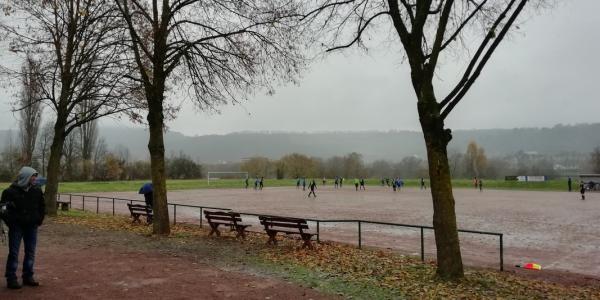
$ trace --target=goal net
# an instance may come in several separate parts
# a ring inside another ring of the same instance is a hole
[[[248,172],[207,172],[207,182],[209,186],[211,182],[212,181],[216,181],[222,179],[242,179],[244,180],[248,178]]]

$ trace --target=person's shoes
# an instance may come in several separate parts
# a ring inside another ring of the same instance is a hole
[[[23,278],[23,285],[30,286],[38,286],[40,285],[39,282],[35,281],[35,279],[31,278]]]
[[[22,287],[17,280],[8,280],[7,283],[7,288],[10,289],[21,289]]]

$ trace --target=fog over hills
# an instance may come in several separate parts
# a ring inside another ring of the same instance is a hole
[[[425,158],[425,149],[422,133],[414,131],[394,131],[386,132],[367,131],[363,132],[325,132],[309,133],[287,132],[244,132],[222,135],[186,136],[177,132],[168,132],[164,135],[167,154],[183,152],[200,162],[213,163],[224,161],[239,161],[245,157],[260,156],[277,159],[286,154],[295,152],[317,157],[326,158],[336,155],[342,156],[351,152],[361,153],[367,162],[382,159],[399,162],[403,157],[414,155]],[[521,151],[553,155],[567,152],[588,153],[595,147],[600,145],[600,123],[563,126],[559,124],[551,128],[525,128],[503,129],[465,130],[453,130],[453,139],[449,146],[449,152],[464,152],[470,140],[483,147],[489,157],[506,155]],[[149,158],[147,149],[148,131],[144,129],[100,127],[99,135],[105,139],[109,149],[121,146],[129,147],[131,159],[145,159]],[[0,141],[6,142],[8,131],[0,131]]]
[[[327,132],[309,133],[287,132],[244,132],[222,135],[186,136],[176,132],[169,132],[165,135],[166,153],[177,153],[182,151],[200,162],[211,163],[222,161],[238,161],[246,157],[261,156],[276,159],[286,154],[295,152],[323,158],[355,152],[362,153],[366,162],[381,159],[399,162],[404,156],[416,155],[423,158],[426,156],[424,141],[421,132],[411,131],[394,131],[386,132],[367,131],[363,132]],[[453,131],[453,139],[449,146],[449,152],[455,151],[464,152],[471,139],[484,148],[488,156],[502,156],[521,151],[552,155],[567,152],[590,153],[594,147],[600,146],[600,123],[568,126],[557,125],[551,128],[525,128],[503,129],[467,130]],[[148,156],[147,151],[148,132],[144,129],[102,128],[100,134],[110,146],[122,145],[129,148],[133,157],[144,158]]]

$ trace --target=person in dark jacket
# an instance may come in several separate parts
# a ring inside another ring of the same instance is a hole
[[[29,286],[38,286],[39,284],[34,278],[34,266],[38,227],[42,224],[46,211],[43,193],[41,189],[35,185],[38,174],[36,170],[30,167],[23,167],[19,172],[16,181],[3,191],[0,199],[0,203],[6,204],[6,212],[4,220],[9,229],[9,251],[7,259],[5,275],[7,282],[7,287],[11,289],[17,289],[21,288],[17,276],[18,259],[21,240],[24,242],[24,257],[22,275],[23,284]]]
[[[310,193],[309,191],[308,198],[310,198],[311,194],[316,198],[315,189],[316,191],[317,186],[315,180],[313,179],[309,185]]]

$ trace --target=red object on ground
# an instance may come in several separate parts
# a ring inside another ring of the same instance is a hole
[[[516,267],[518,267],[533,270],[540,270],[542,269],[541,265],[534,263],[526,263],[522,265],[516,265]]]

